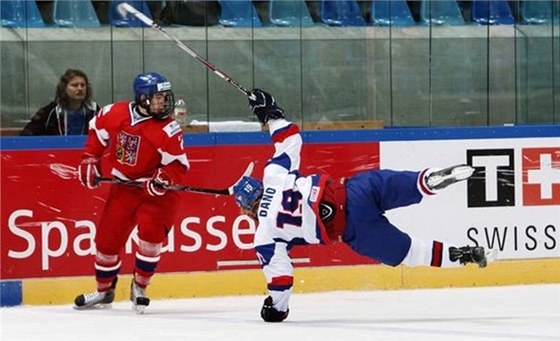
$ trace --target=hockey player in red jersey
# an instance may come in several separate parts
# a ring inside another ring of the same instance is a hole
[[[90,189],[100,187],[99,178],[101,174],[100,160],[104,153],[108,153],[112,177],[123,182],[111,185],[111,189],[98,225],[96,236],[95,274],[97,285],[97,291],[75,297],[76,309],[84,309],[113,302],[118,273],[121,267],[121,253],[134,227],[138,225],[138,244],[135,256],[135,264],[130,296],[134,308],[141,314],[150,301],[145,292],[160,260],[162,244],[174,221],[180,199],[179,193],[165,190],[165,186],[182,183],[189,164],[183,145],[183,133],[178,123],[173,119],[174,97],[170,83],[163,75],[153,72],[138,75],[133,81],[134,102],[124,101],[105,106],[90,122],[84,153],[78,168],[78,178],[82,185]],[[125,181],[145,182],[143,187],[126,186]]]
[[[301,156],[302,138],[298,127],[285,118],[284,113],[271,95],[259,89],[253,89],[248,104],[261,123],[268,125],[275,152],[265,166],[262,182],[254,178],[244,177],[234,188],[235,201],[246,214],[259,222],[253,243],[267,282],[268,294],[261,309],[261,318],[267,322],[282,322],[288,315],[293,282],[293,271],[289,251],[294,245],[323,244],[340,240],[348,245],[357,253],[391,266],[404,265],[413,266],[456,267],[470,262],[484,268],[488,262],[484,247],[458,247],[435,240],[425,241],[408,235],[389,222],[384,214],[387,210],[419,203],[424,197],[433,195],[451,184],[468,179],[475,169],[467,165],[458,165],[443,169],[427,169],[420,171],[371,170],[358,173],[348,178],[334,179],[325,174],[302,175],[299,171]]]

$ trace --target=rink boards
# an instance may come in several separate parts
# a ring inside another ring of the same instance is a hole
[[[305,292],[341,289],[386,289],[560,282],[560,126],[534,126],[528,127],[451,128],[447,129],[385,129],[381,130],[304,132],[303,173],[323,171],[335,176],[346,176],[361,170],[382,168],[416,170],[429,166],[445,166],[458,163],[469,163],[477,169],[473,178],[417,205],[388,212],[389,219],[403,230],[417,237],[444,240],[460,245],[481,245],[499,250],[499,260],[484,270],[471,266],[459,269],[389,268],[355,255],[343,244],[294,248],[292,255],[296,269],[294,291]],[[1,281],[2,305],[70,303],[77,293],[94,289],[92,239],[108,186],[90,192],[74,180],[62,179],[51,171],[51,164],[77,165],[84,137],[28,137],[22,138],[2,138],[2,196]],[[152,298],[252,294],[265,292],[265,283],[251,247],[252,237],[257,226],[241,214],[230,197],[185,193],[181,213],[164,247],[164,253],[149,293]],[[241,174],[250,161],[256,161],[254,176],[260,177],[265,163],[272,151],[268,133],[211,133],[185,136],[186,149],[191,162],[190,185],[214,188],[226,187]],[[127,298],[135,239],[133,235],[126,248],[117,298]]]

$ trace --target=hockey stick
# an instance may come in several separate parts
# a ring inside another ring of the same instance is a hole
[[[129,4],[124,2],[117,6],[117,10],[124,19],[128,13],[134,16],[148,26],[157,31],[170,40],[174,42],[177,46],[211,70],[221,78],[249,97],[252,96],[250,91],[249,91],[239,84],[231,77],[203,58],[193,50],[169,33],[159,25],[139,11]]]
[[[242,176],[237,181],[227,188],[221,189],[215,189],[194,187],[183,185],[174,185],[164,186],[166,190],[182,191],[200,193],[212,194],[229,195],[233,194],[233,188],[243,177],[251,175],[254,167],[254,163],[250,162]],[[77,169],[71,166],[59,163],[54,163],[49,165],[50,171],[63,179],[77,179]],[[145,182],[135,181],[126,181],[115,178],[99,177],[98,180],[103,183],[108,183],[121,184],[129,186],[143,186]]]

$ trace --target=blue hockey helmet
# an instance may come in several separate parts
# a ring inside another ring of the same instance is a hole
[[[263,187],[262,182],[254,178],[248,176],[244,176],[233,188],[234,195],[236,203],[242,208],[249,210],[253,210],[255,202],[259,200],[263,193]]]
[[[135,97],[135,102],[152,116],[159,119],[165,119],[171,115],[174,110],[174,96],[171,90],[171,84],[165,77],[158,73],[154,72],[149,72],[147,73],[137,75],[133,83],[133,89]],[[165,102],[163,112],[152,112],[150,109],[150,103],[155,93],[163,93],[165,96]]]

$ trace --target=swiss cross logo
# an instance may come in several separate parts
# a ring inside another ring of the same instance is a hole
[[[524,206],[549,205],[560,205],[560,147],[556,148],[524,148],[522,151],[522,165],[523,203]]]
[[[516,202],[516,172],[521,171],[521,186],[522,206],[560,205],[560,147],[544,147],[540,148],[521,148],[521,165],[515,165],[515,149],[495,149],[467,150],[467,163],[476,169],[472,177],[468,179],[468,207],[515,206]]]

